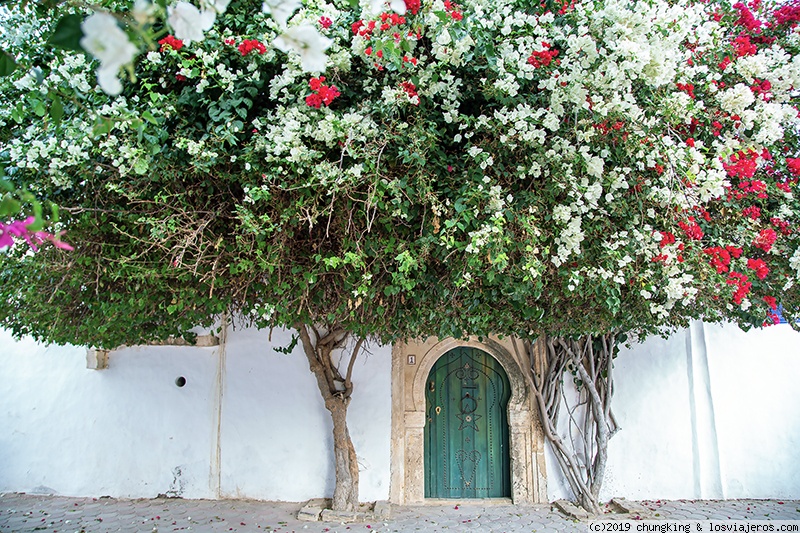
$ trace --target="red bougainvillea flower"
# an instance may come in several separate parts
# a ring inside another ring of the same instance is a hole
[[[695,222],[695,218],[692,216],[688,217],[688,222],[679,222],[679,225],[684,232],[687,237],[692,240],[700,240],[703,238],[704,234],[702,230],[699,225]]]
[[[786,160],[788,169],[792,175],[796,176],[800,176],[800,158],[787,158]]]
[[[740,248],[733,246],[729,245],[725,247],[726,251],[728,251],[732,257],[737,259],[741,256],[743,252],[742,248]]]
[[[790,235],[792,231],[789,223],[788,222],[776,217],[770,218],[770,222],[782,235]]]
[[[763,300],[773,311],[777,311],[777,301],[775,297],[769,296],[765,296],[764,295]]]
[[[421,7],[420,0],[405,0],[406,10],[413,15],[416,15]]]
[[[777,238],[777,234],[774,230],[770,228],[762,229],[759,234],[753,242],[753,245],[761,249],[765,252],[769,252],[771,248],[775,242]]]
[[[741,179],[751,179],[754,175],[757,169],[757,160],[758,154],[752,150],[747,151],[749,152],[740,151],[730,157],[730,163],[723,163],[724,168],[730,177],[737,177]]]
[[[733,45],[737,56],[740,57],[748,56],[757,54],[758,50],[757,46],[751,42],[750,37],[746,35],[741,35],[734,40]]]
[[[171,35],[169,35],[158,41],[161,46],[160,51],[163,52],[167,51],[170,49],[177,51],[181,49],[184,45],[182,40],[178,39]]]
[[[242,56],[247,56],[251,52],[255,51],[261,54],[266,53],[266,46],[257,40],[253,39],[246,39],[237,47]]]
[[[777,25],[790,25],[793,29],[800,21],[800,4],[796,3],[787,3],[773,13],[773,17]]]
[[[312,94],[308,95],[305,100],[308,106],[319,109],[323,103],[328,107],[333,101],[333,100],[341,94],[337,88],[333,85],[329,86],[324,84],[325,79],[324,75],[317,78],[311,78],[309,82],[309,86],[312,91]]]
[[[756,274],[759,279],[765,279],[769,272],[769,269],[763,259],[754,259],[750,258],[747,263],[747,267],[751,269],[756,271]]]
[[[729,273],[729,277],[726,283],[730,285],[734,285],[736,288],[732,296],[733,301],[738,305],[740,305],[749,292],[752,285],[748,280],[748,277],[744,274],[733,271]]]
[[[676,88],[681,91],[686,93],[691,99],[696,99],[694,91],[695,87],[694,84],[688,84],[676,83]]]
[[[668,245],[673,244],[677,241],[675,237],[671,232],[660,231],[661,239],[659,243],[659,247],[662,248]]]
[[[743,209],[742,214],[745,216],[755,220],[759,219],[761,215],[761,209],[757,206],[750,206]]]
[[[710,263],[716,270],[720,274],[724,273],[728,271],[731,258],[729,251],[721,247],[712,247],[704,250],[705,253],[711,256]]]
[[[401,82],[400,86],[407,95],[410,100],[417,105],[419,105],[419,99],[417,91],[417,87],[410,81]],[[416,100],[412,99],[416,98]]]
[[[321,26],[325,29],[327,29],[331,27],[333,23],[333,22],[330,18],[323,16],[318,20],[318,21]]]
[[[747,5],[739,1],[732,6],[739,11],[739,17],[735,23],[736,25],[741,26],[753,33],[760,33],[762,24],[754,15]]]
[[[527,62],[536,68],[549,66],[551,63],[559,54],[558,50],[551,49],[551,44],[542,41],[543,50],[539,51],[534,51],[528,59]]]

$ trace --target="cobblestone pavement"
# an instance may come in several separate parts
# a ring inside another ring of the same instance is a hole
[[[393,507],[391,519],[349,524],[297,521],[296,516],[302,504],[243,500],[199,500],[165,499],[134,500],[103,498],[72,498],[52,496],[37,496],[13,493],[0,495],[0,533],[17,533],[39,531],[53,533],[138,532],[148,533],[180,531],[209,532],[337,533],[435,532],[471,531],[478,532],[588,532],[586,523],[568,519],[547,505],[518,506],[478,503]],[[800,501],[760,500],[694,501],[687,500],[666,501],[640,501],[650,512],[649,520],[713,520],[736,519],[759,520],[800,520]],[[607,518],[624,518],[610,513]]]

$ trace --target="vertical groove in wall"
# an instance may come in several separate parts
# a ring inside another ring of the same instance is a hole
[[[724,497],[722,485],[716,425],[711,386],[704,326],[702,322],[693,322],[687,331],[687,361],[692,429],[694,477],[695,494],[704,499]]]
[[[404,441],[405,431],[403,421],[405,413],[404,388],[404,366],[403,353],[400,347],[400,343],[395,343],[392,348],[391,371],[391,429],[389,502],[400,504],[404,504],[404,467]]]
[[[213,436],[214,446],[212,456],[210,473],[211,487],[212,492],[216,498],[222,498],[221,481],[221,435],[222,411],[225,379],[226,361],[226,350],[228,327],[228,316],[224,314],[221,320],[219,345],[217,353],[217,365],[215,395],[214,427],[215,435]]]
[[[687,358],[686,363],[688,383],[690,418],[692,442],[692,466],[693,492],[695,497],[699,497],[701,493],[701,468],[698,438],[697,415],[695,393],[693,365],[693,344],[692,339],[693,331],[691,327],[686,329],[685,333],[686,337],[685,349]]]

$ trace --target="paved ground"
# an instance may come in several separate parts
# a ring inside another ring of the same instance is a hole
[[[485,532],[587,532],[587,523],[569,520],[546,505],[529,506],[485,505],[475,503],[429,506],[392,507],[392,519],[353,524],[301,522],[295,518],[301,504],[234,500],[221,501],[169,499],[133,500],[102,498],[73,498],[16,494],[0,494],[0,533],[15,532],[86,533],[119,531],[126,532],[163,533],[175,531],[212,532],[336,533],[375,532],[445,532],[462,531]],[[701,501],[680,500],[676,501],[645,501],[640,503],[651,509],[652,519],[688,520],[697,519],[800,520],[800,501],[755,500]]]

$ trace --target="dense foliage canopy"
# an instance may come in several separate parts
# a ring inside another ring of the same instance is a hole
[[[310,0],[287,20],[288,28],[312,24],[331,42],[325,72],[304,73],[304,55],[270,46],[284,29],[253,0],[233,0],[202,40],[184,43],[154,23],[159,44],[135,58],[132,78],[121,71],[121,95],[112,98],[95,86],[95,64],[89,55],[52,48],[47,42],[58,15],[89,13],[67,5],[48,13],[51,28],[31,22],[32,4],[3,12],[2,47],[20,66],[1,82],[0,157],[9,181],[63,207],[60,224],[75,252],[48,249],[33,255],[16,246],[0,262],[0,325],[47,340],[109,346],[181,334],[228,311],[261,325],[334,322],[358,334],[376,334],[385,340],[404,335],[583,333],[621,329],[647,332],[681,325],[690,319],[733,320],[746,327],[772,323],[779,303],[788,317],[798,316],[800,264],[797,88],[800,84],[800,4],[587,0],[559,4],[521,0],[406,0],[402,10],[387,2],[376,14],[370,2]]]

